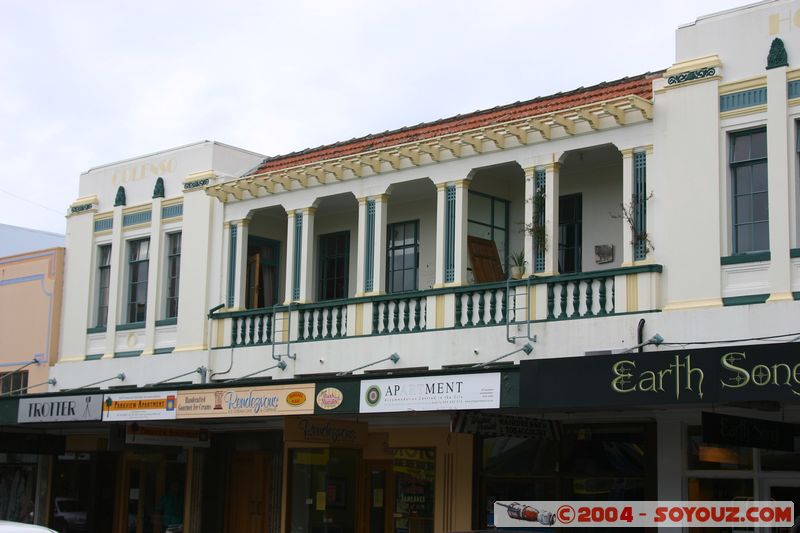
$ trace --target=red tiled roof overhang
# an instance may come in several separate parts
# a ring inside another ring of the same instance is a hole
[[[260,165],[247,174],[253,175],[374,150],[380,148],[398,145],[465,131],[522,118],[545,114],[620,97],[633,95],[652,100],[652,80],[662,77],[664,71],[659,71],[621,79],[571,91],[466,114],[381,133],[265,159]]]

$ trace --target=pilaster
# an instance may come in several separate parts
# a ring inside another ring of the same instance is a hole
[[[555,275],[559,273],[558,262],[558,249],[559,243],[558,239],[559,229],[559,176],[560,164],[555,162],[545,165],[546,178],[545,193],[545,240],[546,242],[544,275]]]

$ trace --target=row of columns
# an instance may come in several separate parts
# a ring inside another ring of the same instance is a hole
[[[469,179],[437,183],[435,288],[462,285],[467,283],[468,253],[467,247]],[[356,296],[382,294],[386,291],[388,203],[389,193],[358,198],[358,219]],[[529,273],[535,272],[541,275],[557,275],[559,271],[558,259],[559,235],[559,184],[560,162],[525,167],[525,221],[532,222],[536,216],[533,199],[543,176],[545,205],[544,222],[546,243],[537,270],[537,245],[531,232],[524,232],[524,249]],[[315,253],[314,230],[316,208],[312,206],[287,211],[286,259],[284,303],[313,301]],[[236,275],[228,277],[228,308],[244,309],[246,283],[248,218],[229,223],[230,267]],[[634,190],[634,156],[648,157],[652,150],[652,146],[621,150],[623,191],[622,203],[628,205]],[[635,258],[632,231],[627,221],[622,220],[623,244],[622,266],[632,266],[639,258]]]
[[[466,285],[468,264],[467,247],[468,179],[437,184],[437,226],[435,287]],[[388,204],[389,193],[358,198],[356,297],[386,293]],[[285,263],[284,304],[314,301],[315,231],[315,206],[287,210],[286,259]],[[226,306],[230,309],[244,309],[246,298],[247,251],[249,218],[226,223],[228,266]]]

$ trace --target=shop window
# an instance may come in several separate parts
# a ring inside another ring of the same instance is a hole
[[[323,235],[319,236],[319,249],[320,253],[319,266],[319,282],[318,297],[319,301],[346,298],[348,293],[349,269],[349,232],[345,231]]]
[[[181,248],[182,233],[173,233],[168,235],[167,250],[167,287],[166,310],[166,318],[173,318],[177,317],[178,311],[178,305],[180,274]]]
[[[146,315],[148,281],[149,259],[149,239],[139,239],[141,240],[130,241],[128,246],[129,248],[128,265],[129,270],[128,297],[128,304],[127,323],[133,323],[144,322]]]
[[[739,254],[769,250],[768,182],[767,171],[767,138],[766,127],[733,134],[730,137],[730,166],[732,198],[733,254]]]
[[[96,327],[105,327],[107,324],[110,276],[111,244],[106,244],[98,247],[98,281]]]
[[[435,468],[435,448],[400,448],[393,451],[394,495],[394,527],[392,531],[396,533],[407,532],[432,533],[434,520]]]
[[[33,524],[36,501],[36,485],[37,463],[40,456],[33,454],[4,454],[4,460],[0,465],[0,494],[5,495],[0,502],[0,520],[5,520]]]
[[[765,471],[791,471],[795,472],[800,471],[800,436],[794,436],[794,446],[795,452],[789,452],[769,450],[760,450],[760,461],[761,469]]]
[[[509,201],[475,191],[469,191],[468,208],[468,235],[474,236],[492,241],[496,244],[499,256],[505,271],[508,272],[508,261],[509,257],[508,242],[509,212]]]
[[[22,395],[27,393],[28,379],[28,370],[23,370],[18,372],[12,372],[0,373],[0,396],[11,395]]]
[[[687,464],[689,470],[752,470],[753,464],[752,448],[731,446],[726,446],[704,443],[702,437],[702,429],[698,425],[688,428],[688,437]]]
[[[418,290],[419,240],[419,221],[404,222],[389,224],[387,230],[387,291],[391,293]]]

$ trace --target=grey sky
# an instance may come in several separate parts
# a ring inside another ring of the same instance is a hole
[[[66,208],[77,196],[79,174],[90,167],[204,139],[216,140],[269,155],[277,154],[567,90],[670,66],[674,58],[674,29],[702,15],[748,3],[742,0],[598,1],[389,1],[371,0],[273,2],[140,1],[136,2],[3,0],[0,31],[0,222],[64,233]]]

